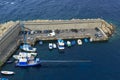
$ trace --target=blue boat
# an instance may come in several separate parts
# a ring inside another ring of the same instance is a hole
[[[86,42],[88,42],[90,41],[86,38],[85,37],[84,42],[88,43]]]
[[[76,41],[74,40],[72,41],[71,42],[72,47],[73,46],[76,45]]]
[[[43,41],[41,39],[39,42],[40,45],[43,45]]]
[[[10,80],[7,78],[0,78],[0,80]]]
[[[26,58],[22,58],[24,59],[19,59],[17,63],[16,62],[16,66],[23,67],[27,67],[40,65],[40,61],[39,58],[37,58],[34,60],[29,60]]]

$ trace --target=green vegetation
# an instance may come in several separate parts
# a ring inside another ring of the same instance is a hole
[[[0,61],[0,68],[1,66],[1,65],[4,63]]]

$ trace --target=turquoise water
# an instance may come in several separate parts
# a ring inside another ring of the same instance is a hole
[[[48,46],[48,42],[44,42],[44,45],[40,46],[41,45],[37,44],[34,46],[37,47],[38,55],[39,53],[38,57],[43,60],[90,60],[91,62],[71,63],[41,63],[41,66],[35,67],[23,68],[15,67],[15,63],[9,64],[5,64],[2,69],[3,70],[12,70],[16,72],[16,74],[11,76],[5,76],[0,74],[0,76],[9,78],[11,80],[119,80],[120,78],[120,49],[119,50],[120,44],[119,42],[120,38],[120,27],[119,29],[120,24],[120,20],[119,16],[120,10],[120,1],[118,0],[115,1],[111,0],[82,0],[30,0],[0,0],[0,23],[5,22],[11,20],[22,20],[43,19],[59,19],[86,18],[102,18],[108,21],[108,22],[112,22],[116,27],[116,30],[114,35],[108,42],[96,43],[83,43],[83,45],[82,46],[78,46],[76,45],[70,48],[65,48],[65,49],[64,53],[59,53],[57,49],[55,49],[51,51],[49,51]],[[16,55],[19,50],[15,52]]]

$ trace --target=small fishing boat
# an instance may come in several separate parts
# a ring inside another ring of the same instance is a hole
[[[63,40],[62,39],[58,39],[58,49],[60,50],[64,50],[65,49],[64,45],[65,47],[65,44]]]
[[[11,75],[16,73],[12,71],[11,71],[1,71],[1,74],[7,75]]]
[[[49,49],[53,49],[53,44],[51,43],[49,43]]]
[[[40,45],[43,45],[43,41],[41,39],[39,42]]]
[[[80,39],[77,40],[78,45],[82,45],[82,40]]]
[[[73,46],[76,45],[76,41],[74,40],[72,41],[71,42],[72,47]]]
[[[85,37],[84,42],[88,43],[86,42],[89,42],[87,38],[86,39]]]
[[[34,58],[34,57],[30,55],[24,56],[17,55],[13,55],[13,58],[19,60],[17,59],[26,58],[29,60],[33,60]]]
[[[13,61],[10,60],[5,63],[9,64],[13,62]]]
[[[31,52],[35,52],[36,50],[36,48],[34,48],[30,45],[28,44],[24,44],[20,46],[20,49],[24,50],[22,51]]]
[[[90,38],[90,42],[93,42],[93,38]]]
[[[24,59],[19,59],[17,63],[16,62],[16,66],[23,67],[27,67],[40,65],[40,61],[39,58],[37,58],[34,60],[29,60],[26,58],[22,58]]]
[[[37,53],[31,53],[23,52],[19,52],[19,55],[13,55],[13,58],[18,59],[23,58],[27,58],[31,60],[31,59],[35,59],[33,58],[37,56]]]
[[[28,53],[30,52],[19,52],[19,55],[26,55],[30,54],[32,56],[37,56],[37,53],[33,52]]]
[[[0,78],[0,80],[10,80],[7,78]]]
[[[53,47],[54,49],[57,48],[56,44],[54,43],[53,42]]]
[[[69,41],[67,41],[67,46],[70,47],[71,46],[71,42]]]

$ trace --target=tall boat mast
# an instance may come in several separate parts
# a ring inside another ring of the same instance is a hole
[[[21,28],[23,33],[23,40],[25,44],[26,42],[26,40],[25,29],[24,25],[22,21],[20,21]]]

